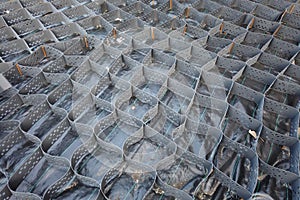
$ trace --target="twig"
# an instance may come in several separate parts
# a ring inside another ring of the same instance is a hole
[[[155,40],[154,28],[152,26],[151,28],[151,34],[152,40]]]
[[[292,14],[292,12],[293,12],[295,8],[295,4],[293,4],[290,9],[289,13]]]
[[[274,31],[273,35],[276,36],[277,32],[278,33],[282,26],[280,24],[279,27]]]
[[[282,15],[281,19],[283,19],[287,12],[288,14],[288,11],[286,9]]]
[[[186,18],[189,18],[190,12],[190,7],[187,7],[186,10]]]
[[[113,36],[115,40],[117,37],[117,35],[116,28],[113,28]]]
[[[43,56],[46,57],[47,57],[47,53],[44,46],[42,46],[41,49],[43,53]]]
[[[20,75],[20,76],[24,75],[22,73],[22,71],[20,67],[19,64],[16,64],[15,67],[17,68],[18,72]]]
[[[234,43],[233,41],[229,48],[229,53],[230,55],[235,44]]]
[[[250,30],[253,26],[255,22],[255,18],[252,18],[252,19],[249,25],[249,28]]]
[[[83,38],[85,45],[86,48],[90,48],[89,47],[88,41],[86,36],[83,37]]]
[[[222,21],[222,24],[220,26],[219,33],[222,34],[223,33],[224,23]]]
[[[184,36],[187,30],[187,25],[184,26],[183,34]]]

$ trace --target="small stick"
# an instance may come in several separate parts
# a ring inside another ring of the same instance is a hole
[[[85,45],[86,48],[90,48],[89,47],[88,41],[86,36],[83,37],[83,38]]]
[[[173,7],[173,3],[172,0],[170,0],[169,3],[170,3],[169,8],[171,11]]]
[[[259,137],[259,139],[263,142],[265,142],[263,138]]]
[[[153,19],[156,23],[157,22],[159,21],[158,16],[157,10],[154,10],[154,14]]]
[[[17,68],[18,72],[20,75],[20,76],[24,75],[22,73],[22,71],[20,67],[19,64],[16,64],[15,67]]]
[[[295,4],[293,4],[290,9],[289,13],[292,14],[292,12],[293,12],[295,8]]]
[[[184,26],[183,34],[184,36],[187,30],[187,25]]]
[[[220,26],[219,33],[222,34],[223,33],[224,23],[222,21],[222,24]]]
[[[154,28],[152,26],[151,28],[151,34],[152,40],[155,40]]]
[[[47,57],[47,54],[44,46],[41,47],[44,57]]]
[[[189,18],[190,12],[190,7],[187,7],[186,12],[186,18]]]
[[[234,46],[234,42],[233,41],[229,48],[229,53],[230,55]]]
[[[281,19],[285,18],[284,17],[288,11],[286,9],[282,15]]]
[[[115,40],[117,37],[117,35],[116,28],[113,28],[113,36]]]
[[[275,37],[276,35],[279,31],[281,29],[281,25],[279,25],[279,26],[275,31],[273,34]]]
[[[253,17],[249,25],[249,29],[251,29],[253,26],[255,21],[255,17],[254,19]]]
[[[174,30],[176,29],[174,24],[175,22],[176,16],[175,16],[172,21],[171,24],[171,29]]]

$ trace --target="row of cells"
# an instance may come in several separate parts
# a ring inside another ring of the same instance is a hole
[[[234,198],[249,198],[254,191],[267,191],[269,178],[273,179],[278,191],[272,195],[285,197],[298,196],[296,183],[299,178],[296,173],[298,163],[297,156],[297,138],[285,136],[260,125],[258,121],[247,116],[237,109],[230,107],[222,124],[222,131],[209,125],[184,118],[165,105],[159,105],[157,113],[149,122],[145,123],[118,109],[109,111],[109,103],[97,100],[92,105],[90,96],[86,97],[72,109],[70,113],[76,123],[67,118],[67,113],[60,109],[52,106],[45,102],[45,96],[31,95],[26,100],[32,102],[40,98],[39,103],[20,125],[14,121],[3,121],[1,125],[8,135],[2,139],[1,155],[2,165],[9,179],[5,194],[8,187],[11,192],[31,192],[45,198],[65,197],[70,195],[74,197],[96,195],[100,183],[101,194],[113,199],[123,195],[133,198],[141,199],[150,190],[156,195],[163,196],[165,192],[170,195],[183,198],[186,194],[179,191],[172,193],[167,192],[181,189],[193,197],[210,196],[215,187],[222,189],[220,194],[212,194],[221,197],[230,196]],[[96,116],[95,128],[85,121]],[[171,129],[171,137],[165,134]],[[178,124],[174,124],[175,120],[182,120]],[[141,187],[146,187],[141,191],[136,191]],[[157,183],[153,186],[157,174]],[[270,105],[275,102],[265,102]],[[85,111],[78,112],[84,107]],[[252,147],[256,146],[256,153]]]
[[[275,13],[280,11],[268,12],[268,7],[264,6],[266,10],[259,8],[255,11],[248,13],[239,12],[210,1],[206,2],[201,1],[191,2],[191,7],[187,7],[176,1],[172,1],[172,9],[170,9],[170,1],[157,2],[157,9],[151,8],[153,1],[145,2],[137,2],[129,4],[121,9],[112,3],[99,1],[88,3],[76,4],[76,1],[54,2],[46,2],[38,4],[28,8],[22,8],[22,3],[15,1],[2,4],[2,9],[3,15],[1,19],[1,27],[0,31],[3,36],[1,41],[0,50],[2,61],[15,61],[29,54],[40,45],[60,41],[66,40],[86,34],[93,35],[100,40],[105,39],[114,29],[115,26],[118,31],[131,35],[141,31],[145,25],[150,26],[155,26],[162,32],[176,38],[181,39],[183,34],[188,42],[204,37],[209,34],[223,39],[214,41],[220,45],[225,45],[226,39],[239,41],[245,39],[239,35],[248,32],[247,38],[243,41],[245,45],[257,47],[259,49],[265,50],[263,47],[269,40],[274,39],[268,52],[288,60],[299,51],[299,31],[294,19],[290,20],[291,16],[298,16],[296,10],[298,4],[285,4],[291,6],[284,11],[284,15]],[[215,5],[216,8],[207,13],[203,12],[198,6],[207,8],[207,5]],[[266,12],[276,14],[270,18],[262,17]],[[157,33],[154,40],[165,37],[165,34]],[[103,9],[103,13],[96,10],[90,10],[92,8]],[[223,14],[232,15],[228,20]],[[149,40],[144,42],[152,44],[154,41]],[[43,14],[34,14],[37,10]],[[295,23],[296,27],[288,26]],[[278,19],[280,23],[271,20]],[[138,38],[143,39],[141,34]],[[253,41],[254,37],[259,39]],[[261,12],[262,15],[256,14]],[[260,3],[257,7],[261,7]]]

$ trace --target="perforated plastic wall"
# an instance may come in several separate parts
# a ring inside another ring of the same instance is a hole
[[[126,0],[0,0],[0,159],[0,199],[147,199],[177,199],[181,200],[196,199],[300,199],[299,159],[300,155],[299,131],[300,83],[300,2],[295,0]]]

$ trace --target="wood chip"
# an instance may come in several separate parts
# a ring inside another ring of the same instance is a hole
[[[265,174],[257,177],[257,180],[261,181],[268,175]]]
[[[160,194],[160,195],[164,194],[164,191],[161,189],[157,187],[158,188],[153,188],[153,190],[156,194]]]
[[[255,131],[251,130],[249,130],[248,133],[256,139],[257,139],[257,135]]]

